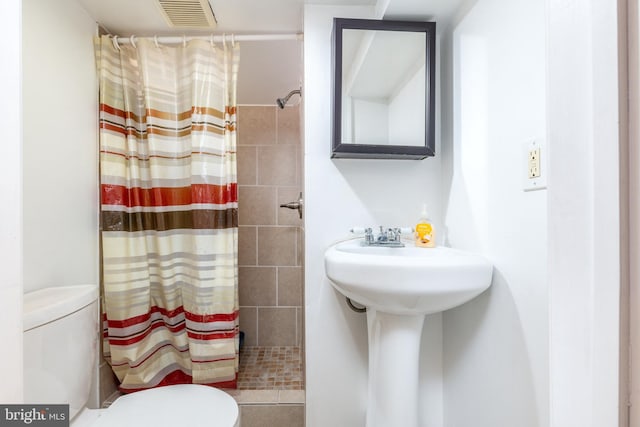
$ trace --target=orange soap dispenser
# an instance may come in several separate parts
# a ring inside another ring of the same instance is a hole
[[[419,221],[415,227],[415,245],[418,247],[422,247],[431,248],[435,247],[435,232],[432,225],[428,215],[426,204],[423,204],[422,210]]]

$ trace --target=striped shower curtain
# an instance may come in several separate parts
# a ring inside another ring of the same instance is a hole
[[[237,220],[236,131],[236,83],[240,46],[217,46],[202,40],[193,40],[178,47],[160,46],[143,38],[134,45],[115,45],[108,36],[95,39],[100,85],[100,150],[104,339],[104,354],[121,383],[121,391],[128,392],[175,383],[194,383],[236,388],[238,362]]]

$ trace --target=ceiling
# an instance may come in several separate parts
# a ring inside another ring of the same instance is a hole
[[[208,0],[218,21],[214,33],[254,34],[303,33],[303,10],[305,3],[336,5],[376,5],[377,1],[386,6],[384,19],[435,19],[441,22],[450,19],[461,4],[474,3],[478,0]],[[241,47],[241,60],[238,81],[238,104],[274,105],[276,98],[285,96],[289,91],[300,87],[302,78],[302,41],[270,41],[266,42],[242,42]],[[94,20],[111,34],[122,36],[183,35],[209,34],[211,30],[199,31],[169,28],[155,0],[77,0]]]
[[[377,0],[208,0],[211,6],[218,22],[215,32],[220,33],[226,32],[238,34],[255,33],[291,33],[302,32],[302,15],[304,3],[344,5],[374,5]],[[167,34],[173,33],[182,34],[184,30],[173,30],[168,27],[164,20],[155,0],[78,0],[94,19],[111,32],[121,36]]]

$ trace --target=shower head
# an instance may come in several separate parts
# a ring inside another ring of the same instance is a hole
[[[301,89],[296,89],[298,90],[293,90],[283,98],[278,98],[276,101],[277,105],[283,110],[290,97],[294,95],[295,94],[299,94],[301,97]]]

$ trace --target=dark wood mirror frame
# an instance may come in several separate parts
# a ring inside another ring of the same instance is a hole
[[[435,52],[436,22],[391,21],[360,19],[334,18],[332,38],[332,70],[333,74],[332,89],[332,135],[331,158],[382,159],[422,159],[435,155]],[[425,131],[424,146],[394,145],[374,145],[346,143],[342,143],[342,79],[343,29],[387,31],[421,32],[426,34],[425,77]]]

